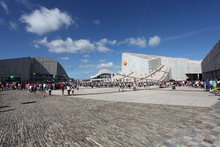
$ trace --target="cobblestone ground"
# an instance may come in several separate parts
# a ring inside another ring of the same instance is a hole
[[[140,147],[166,146],[171,147],[186,146],[190,147],[195,146],[204,147],[208,146],[213,147],[220,147],[220,103],[210,108],[189,107],[164,105],[144,104],[104,101],[83,99],[60,96],[43,97],[41,93],[30,93],[26,91],[4,91],[0,93],[0,146],[77,146],[85,147],[89,146],[108,147],[114,146],[125,147],[131,146]]]

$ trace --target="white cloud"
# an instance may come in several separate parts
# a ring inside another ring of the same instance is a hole
[[[112,50],[107,47],[106,46],[107,44],[112,45],[114,45],[118,42],[116,40],[112,41],[105,38],[103,39],[102,39],[95,43],[98,51],[101,52],[107,52]]]
[[[117,44],[126,44],[130,46],[135,46],[139,47],[144,48],[147,46],[147,42],[145,38],[144,37],[140,37],[136,38],[130,37],[132,38],[128,38],[123,41],[121,41]]]
[[[83,39],[77,40],[75,41],[68,37],[67,38],[66,40],[56,39],[58,40],[47,41],[47,40],[46,36],[45,38],[41,40],[35,41],[36,44],[42,45],[48,48],[49,52],[58,53],[71,53],[86,52],[90,52],[95,50],[95,46],[88,40]]]
[[[105,38],[101,39],[100,40],[96,42],[92,42],[89,40],[84,39],[74,40],[68,36],[66,40],[58,39],[53,40],[49,41],[48,42],[47,37],[44,38],[40,40],[34,41],[35,44],[39,46],[39,45],[46,46],[44,47],[48,48],[49,52],[58,53],[88,53],[93,52],[95,51],[104,53],[114,51],[108,47],[117,45],[126,44],[132,46],[137,46],[141,48],[145,48],[147,46],[147,42],[145,38],[130,38],[126,39],[123,41],[109,40]],[[160,37],[156,36],[149,38],[149,45],[152,46],[156,46],[160,44]],[[89,57],[89,55],[85,55],[82,57],[87,58]]]
[[[87,58],[91,57],[89,56],[91,55],[85,55],[82,57]]]
[[[8,6],[7,5],[4,1],[0,1],[0,4],[3,9],[4,9],[6,14],[10,13],[9,12]]]
[[[70,58],[68,57],[62,57],[59,59],[63,60],[67,61],[65,60],[70,60]]]
[[[101,23],[100,20],[96,19],[97,20],[93,20],[92,22],[97,25],[99,25]]]
[[[106,62],[106,59],[100,59],[99,62],[102,63]]]
[[[84,63],[88,63],[88,60],[86,59],[81,59],[80,61]]]
[[[66,40],[59,39],[50,41],[48,41],[46,37],[44,39],[36,41],[35,42],[34,40],[35,44],[42,45],[48,48],[49,52],[58,53],[82,53],[95,51],[102,52],[108,52],[112,50],[108,48],[105,46],[108,44],[112,45],[117,43],[115,42],[117,41],[112,41],[105,39],[101,39],[100,41],[96,42],[93,43],[88,40],[84,39],[77,40],[73,40],[69,37],[68,36]]]
[[[150,37],[149,40],[149,45],[153,47],[154,46],[158,46],[160,43],[160,39],[161,41],[160,37],[156,36],[152,37]]]
[[[17,30],[18,26],[17,23],[16,23],[12,21],[10,21],[9,24],[11,29],[16,30]]]
[[[117,66],[112,63],[114,62],[109,62],[107,63],[103,63],[96,65],[80,65],[79,68],[84,69],[89,69],[90,68],[95,69],[99,69],[108,68],[109,69],[120,68],[120,66]]]
[[[41,7],[41,8],[34,11],[30,14],[25,14],[21,16],[20,20],[25,23],[27,24],[26,29],[29,32],[35,33],[39,35],[41,35],[50,32],[59,30],[62,27],[67,27],[74,23],[74,22],[71,17],[66,12],[62,12],[57,8],[52,9],[48,9],[44,7]]]
[[[34,44],[34,48],[40,48],[38,44]]]
[[[114,62],[110,62],[106,63],[102,63],[98,65],[97,66],[98,69],[105,68],[116,68],[116,66],[112,63]]]

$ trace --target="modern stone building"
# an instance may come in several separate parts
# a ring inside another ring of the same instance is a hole
[[[120,72],[117,74],[120,75],[113,78],[118,79],[116,78],[120,79],[120,77],[126,80],[123,81],[128,81],[132,79],[139,80],[145,79],[149,80],[162,81],[167,81],[172,79],[175,80],[194,80],[201,79],[201,61],[191,60],[187,58],[176,58],[160,56],[148,55],[132,53],[123,53],[122,56],[122,68]]]
[[[59,62],[51,58],[45,57],[36,57],[32,58],[30,57],[26,57],[24,58],[20,58],[10,59],[0,60],[0,81],[9,80],[11,75],[14,75],[16,80],[21,81],[44,81],[48,80],[61,81],[65,81],[69,80],[69,78],[64,69]]]
[[[90,77],[90,81],[111,81],[112,73],[106,69],[103,69],[101,70],[96,74]]]
[[[202,72],[203,78],[204,80],[209,79],[214,79],[212,80],[218,79],[219,81],[220,77],[220,41],[218,41],[208,54],[203,60],[202,63]]]

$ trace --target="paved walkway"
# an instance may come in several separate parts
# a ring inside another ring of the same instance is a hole
[[[88,147],[92,146],[103,147],[117,146],[122,147],[126,146],[145,147],[171,147],[186,146],[190,147],[194,146],[205,147],[220,147],[220,102],[209,108],[205,107],[196,107],[152,104],[130,103],[98,100],[59,96],[43,97],[41,93],[30,93],[26,91],[4,91],[0,93],[0,146],[61,146]]]
[[[215,104],[219,101],[218,99],[219,97],[214,96],[214,95],[207,92],[200,88],[184,87],[177,87],[176,91],[171,89],[172,88],[164,88],[152,87],[147,89],[141,88],[140,88],[136,91],[131,90],[133,89],[124,89],[124,92],[118,92],[118,88],[80,88],[80,90],[76,91],[76,97],[90,99],[103,100],[112,101],[127,102],[142,103],[157,104],[174,105],[189,106],[206,107],[210,107]],[[61,95],[61,90],[57,90],[52,92],[56,95]]]

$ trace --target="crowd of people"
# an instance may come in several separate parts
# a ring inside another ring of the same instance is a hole
[[[49,95],[51,95],[52,91],[53,90],[58,89],[62,89],[63,96],[64,94],[64,89],[67,89],[67,92],[69,96],[71,90],[73,95],[74,94],[74,90],[79,88],[79,86],[77,84],[73,83],[74,84],[64,83],[36,83],[14,82],[0,82],[0,88],[2,91],[5,90],[28,90],[30,92],[44,91],[48,91]]]
[[[215,89],[218,89],[220,86],[220,80],[212,80],[198,81],[200,80],[190,81],[185,80],[183,81],[177,81],[171,80],[173,81],[169,81],[165,82],[166,81],[160,82],[151,81],[141,82],[136,81],[134,82],[85,82],[81,82],[63,83],[65,82],[59,83],[47,83],[49,82],[41,83],[35,83],[15,82],[0,82],[0,90],[9,89],[16,90],[14,89],[23,90],[27,90],[31,92],[44,91],[48,91],[49,95],[51,95],[52,91],[53,90],[57,89],[61,89],[63,96],[64,94],[65,89],[66,90],[68,95],[72,95],[76,94],[74,92],[75,90],[79,90],[79,87],[87,87],[94,88],[94,87],[98,88],[117,87],[119,91],[123,91],[124,88],[132,89],[135,91],[138,87],[142,87],[146,88],[152,86],[158,86],[161,88],[175,87],[186,86],[205,88],[206,90],[211,92]]]

